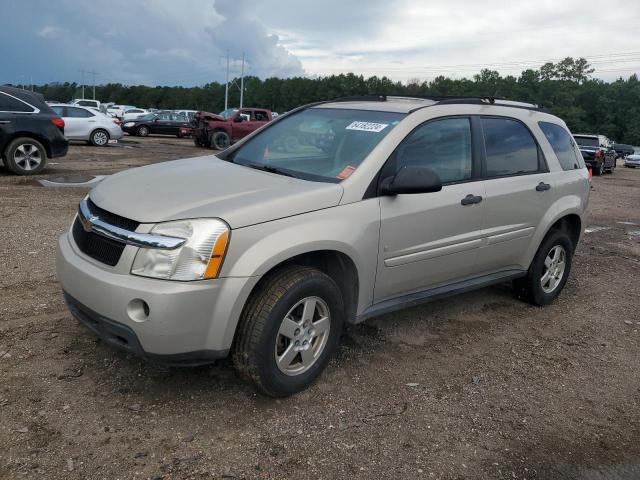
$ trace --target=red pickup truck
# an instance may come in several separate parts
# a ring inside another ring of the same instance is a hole
[[[238,141],[262,126],[272,120],[273,116],[271,111],[267,109],[249,108],[243,108],[241,109],[229,109],[217,114],[202,111],[195,113],[193,137],[195,145],[201,147],[207,147],[222,150],[226,148],[234,142]]]

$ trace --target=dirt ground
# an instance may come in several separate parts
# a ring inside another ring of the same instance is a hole
[[[345,333],[337,358],[311,390],[281,401],[262,397],[237,377],[229,365],[184,369],[172,369],[151,365],[102,344],[67,313],[54,272],[56,238],[68,227],[85,189],[41,188],[34,178],[19,178],[0,171],[0,478],[97,479],[271,478],[276,479],[392,478],[463,479],[584,479],[640,478],[640,170],[618,168],[614,174],[594,178],[588,231],[578,249],[571,278],[556,304],[538,309],[513,299],[509,285],[489,288],[374,319]],[[41,178],[113,173],[124,168],[207,153],[184,139],[158,138],[132,139],[104,148],[72,146],[68,157],[56,160]]]

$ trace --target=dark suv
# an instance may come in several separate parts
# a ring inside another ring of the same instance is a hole
[[[626,144],[615,143],[613,147],[617,154],[618,158],[624,158],[635,153],[634,147],[630,145]]]
[[[615,169],[617,154],[613,147],[613,143],[605,135],[587,134],[577,134],[573,136],[581,152],[586,165],[592,168],[593,175],[602,175],[607,171],[613,173]]]
[[[44,169],[48,158],[58,157],[66,155],[68,148],[68,142],[64,135],[64,122],[45,102],[41,95],[26,90],[5,86],[0,86],[0,155],[5,167],[15,174],[24,175],[35,175]]]

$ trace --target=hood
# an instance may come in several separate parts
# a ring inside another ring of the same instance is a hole
[[[225,118],[217,114],[212,113],[203,111],[200,111],[196,113],[194,118],[197,120],[201,120],[199,119],[210,121],[210,120],[217,121],[228,121]]]
[[[344,189],[338,184],[306,181],[258,170],[221,160],[212,155],[203,157],[165,162],[120,172],[107,178],[91,191],[90,198],[97,205],[105,210],[142,223],[152,223],[190,218],[214,217],[223,219],[233,228],[237,228],[335,206],[339,203]]]

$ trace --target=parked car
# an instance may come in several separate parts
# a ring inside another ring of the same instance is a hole
[[[195,110],[174,110],[174,114],[175,113],[179,115],[183,115],[187,117],[189,121],[193,121],[195,118],[195,114],[198,112]]]
[[[95,108],[100,109],[101,103],[102,102],[92,99],[74,99],[71,103],[72,105],[76,105],[86,107],[91,107]]]
[[[615,143],[613,146],[618,158],[625,158],[626,156],[634,154],[635,151],[633,146],[625,144],[621,144]]]
[[[491,99],[454,98],[434,100],[376,96],[321,103],[299,108],[215,156],[165,162],[121,172],[104,180],[82,200],[71,230],[60,236],[56,272],[72,314],[107,343],[152,360],[189,365],[211,362],[230,354],[239,372],[267,395],[286,396],[304,389],[320,375],[335,351],[345,325],[437,298],[512,280],[517,296],[535,305],[548,305],[560,294],[570,273],[573,253],[581,236],[590,188],[588,171],[564,121],[535,107]],[[287,139],[305,137],[305,143]]]
[[[590,134],[577,134],[573,136],[579,147],[581,153],[586,164],[591,167],[594,175],[603,175],[606,171],[613,173],[615,169],[617,155],[612,143],[606,136]]]
[[[123,116],[125,111],[135,108],[134,106],[126,105],[115,105],[115,104],[110,106],[107,108],[107,112],[110,116],[111,115],[120,119],[122,119]]]
[[[189,121],[184,115],[180,115],[167,111],[168,112],[151,113],[134,120],[128,121],[123,124],[123,130],[129,134],[146,137],[151,134],[159,134],[181,136],[180,129],[190,127]]]
[[[65,122],[65,135],[69,140],[82,141],[88,142],[95,146],[106,146],[111,139],[117,140],[123,137],[123,133],[118,120],[91,108],[64,104],[58,104],[50,106]]]
[[[272,114],[270,110],[265,109],[247,108],[240,109],[229,109],[224,111],[217,115],[207,112],[200,112],[196,113],[194,121],[194,142],[196,146],[213,148],[223,150],[233,143],[243,138],[272,120]]]
[[[135,120],[142,116],[147,114],[150,113],[148,110],[139,108],[133,108],[131,109],[127,109],[127,110],[123,112],[122,118],[122,122],[125,122]]]
[[[630,168],[635,168],[640,167],[640,154],[634,154],[636,153],[629,155],[625,158],[624,162],[624,166]]]
[[[45,167],[48,159],[66,155],[68,148],[68,142],[64,135],[65,122],[47,104],[41,95],[26,90],[5,86],[0,86],[0,157],[5,167],[12,172],[19,175],[33,175],[41,172]]]

